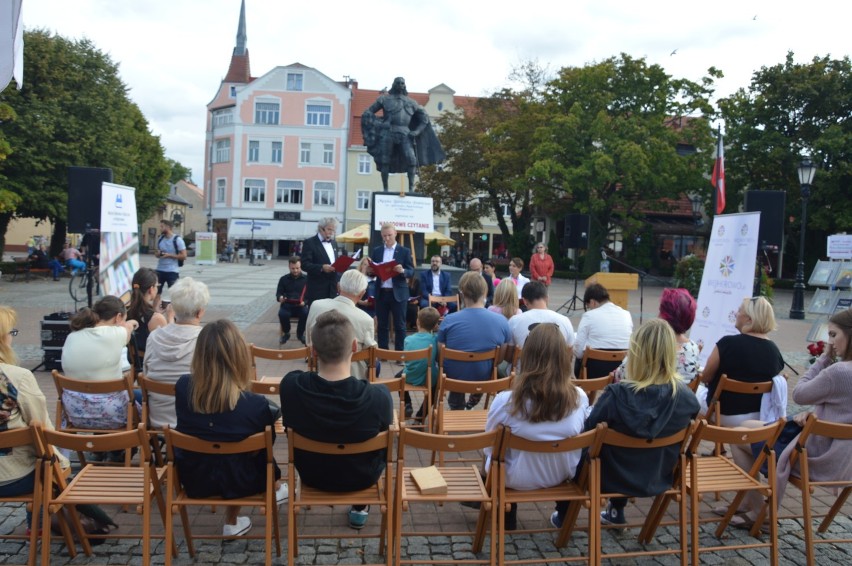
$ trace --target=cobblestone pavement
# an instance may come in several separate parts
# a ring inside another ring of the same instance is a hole
[[[264,347],[277,347],[278,325],[273,295],[278,278],[287,272],[287,260],[273,260],[255,268],[244,263],[197,267],[190,258],[181,274],[202,280],[210,286],[211,302],[204,321],[227,317],[237,322],[248,340]],[[453,503],[440,508],[421,506],[404,516],[404,528],[438,534],[404,539],[402,549],[404,557],[428,560],[487,558],[487,554],[472,555],[470,539],[453,533],[474,527],[477,512]],[[0,303],[13,306],[19,313],[21,334],[16,338],[15,349],[25,367],[34,368],[41,359],[39,322],[45,314],[73,308],[66,277],[59,282],[37,279],[30,282],[9,282],[5,276],[0,282]],[[313,508],[300,519],[301,528],[321,537],[301,544],[297,564],[359,564],[381,562],[376,539],[347,538],[337,539],[329,535],[350,536],[355,534],[346,524],[346,508]],[[197,541],[195,559],[190,559],[181,536],[177,564],[261,564],[264,558],[262,541]],[[576,532],[566,548],[555,549],[553,532],[517,533],[504,540],[503,551],[508,559],[568,558],[586,552],[587,538],[584,531]],[[789,320],[790,291],[776,291],[775,304],[780,330],[771,335],[792,367],[799,372],[806,366],[805,337],[814,317],[799,321]],[[51,564],[142,564],[142,551],[138,538],[108,542],[95,548],[93,556],[71,559],[63,544],[53,543]],[[805,564],[804,539],[800,519],[780,519],[779,544],[782,564]],[[765,549],[702,553],[701,561],[707,564],[761,564],[769,559]],[[601,542],[604,554],[637,548],[638,527],[622,531],[604,531]],[[518,510],[519,529],[541,528],[547,524],[552,505],[527,505]],[[0,506],[0,533],[23,532],[24,509],[18,505]],[[203,509],[191,515],[194,533],[221,532],[222,514]],[[0,564],[26,564],[28,546],[18,541],[0,541]],[[852,546],[841,544],[817,545],[817,563],[846,562],[852,553]],[[555,281],[551,289],[550,306],[556,310],[574,295],[573,281]],[[649,549],[677,548],[679,533],[674,526],[661,527]],[[133,535],[141,532],[138,515],[109,509],[120,525],[118,532]],[[849,537],[852,530],[848,505],[831,526],[829,537]],[[645,288],[643,319],[656,316],[660,287]],[[638,499],[627,507],[627,520],[641,524],[651,501]],[[781,516],[801,514],[800,496],[791,488],[782,506]],[[47,371],[34,372],[52,408],[57,394]],[[643,559],[615,561],[621,564],[677,564],[677,556],[661,556]],[[727,529],[724,543],[755,542],[744,530]],[[281,508],[282,558],[276,558],[274,564],[286,564],[286,514]],[[701,526],[702,545],[719,544],[713,535],[714,523]],[[638,324],[640,299],[638,290],[630,294],[630,308]],[[286,462],[286,442],[279,438],[275,445],[278,463]],[[164,563],[162,541],[156,541],[153,564]],[[365,532],[376,532],[379,522],[378,512],[372,512]],[[282,375],[289,367],[262,367],[264,375]],[[820,494],[817,504],[824,507],[832,503],[832,494]],[[583,311],[567,313],[576,328]],[[157,512],[153,513],[155,533],[162,533]],[[153,256],[142,256],[142,265],[154,266]],[[262,529],[262,518],[255,519],[255,531]],[[791,390],[797,377],[790,376]],[[586,525],[581,513],[580,528]],[[790,404],[791,413],[800,409]],[[581,281],[577,294],[583,295]],[[669,519],[674,519],[672,506]]]

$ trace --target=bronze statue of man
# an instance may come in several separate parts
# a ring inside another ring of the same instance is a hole
[[[362,114],[362,131],[368,152],[372,156],[381,174],[384,191],[388,191],[388,173],[407,173],[409,193],[413,190],[415,173],[417,166],[439,163],[445,159],[445,155],[430,123],[428,115],[420,105],[408,96],[404,78],[396,77],[388,94],[382,95]],[[383,112],[380,121],[375,115],[381,108]]]

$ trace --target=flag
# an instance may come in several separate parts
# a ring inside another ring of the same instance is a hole
[[[22,89],[23,79],[23,24],[21,14],[21,8],[22,0],[3,1],[0,5],[0,91],[4,90],[14,76],[18,89]]]
[[[716,159],[712,173],[711,184],[716,188],[716,214],[723,214],[726,202],[725,197],[725,182],[724,159],[723,139],[720,133],[717,142],[717,154]]]

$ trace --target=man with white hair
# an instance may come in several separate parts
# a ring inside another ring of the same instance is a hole
[[[303,241],[301,253],[301,268],[307,275],[306,289],[304,301],[309,307],[314,300],[333,298],[337,292],[338,275],[333,266],[334,262],[340,255],[334,238],[337,227],[337,221],[333,216],[319,219],[317,235]]]
[[[312,330],[318,317],[323,313],[334,310],[344,314],[354,327],[357,346],[359,351],[376,345],[373,318],[356,306],[357,302],[363,295],[367,287],[367,277],[356,269],[351,269],[342,275],[337,287],[339,294],[336,298],[322,299],[318,300],[311,304],[306,325],[306,334],[308,348],[312,346],[311,341]],[[365,362],[353,362],[351,374],[360,379],[367,379],[367,368]]]

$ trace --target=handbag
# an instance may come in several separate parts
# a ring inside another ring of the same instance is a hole
[[[790,443],[797,438],[804,428],[794,421],[792,417],[789,417],[773,447],[776,457],[783,452]],[[759,442],[751,445],[753,455],[756,460],[765,443]],[[760,471],[763,475],[767,476],[769,471],[765,462]]]

